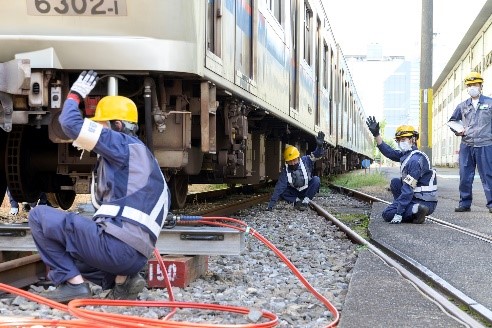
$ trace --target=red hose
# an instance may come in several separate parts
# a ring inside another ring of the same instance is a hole
[[[210,328],[214,327],[231,328],[235,327],[244,328],[270,328],[278,325],[278,316],[268,311],[262,309],[262,317],[270,320],[265,322],[251,324],[231,325],[204,324],[169,320],[180,308],[199,309],[228,312],[246,315],[250,312],[250,308],[190,302],[175,302],[172,290],[165,266],[159,252],[155,249],[154,254],[160,265],[164,274],[165,282],[169,297],[169,301],[139,301],[92,299],[76,299],[64,305],[8,285],[0,283],[0,290],[15,294],[62,311],[68,312],[79,319],[73,320],[57,320],[29,319],[12,322],[3,322],[0,318],[0,327],[31,327],[37,325],[76,327],[181,327],[199,327]],[[269,248],[281,259],[308,290],[332,313],[334,320],[325,328],[336,327],[339,320],[339,312],[327,299],[313,288],[300,272],[284,254],[263,236],[244,222],[237,219],[222,217],[205,217],[195,222],[215,226],[227,227],[238,230],[255,237]],[[172,310],[162,319],[153,319],[87,310],[84,306],[121,306],[144,307],[168,307]]]

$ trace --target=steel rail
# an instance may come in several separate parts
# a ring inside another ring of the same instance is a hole
[[[389,259],[395,259],[405,264],[421,277],[439,288],[445,294],[452,297],[460,303],[467,306],[489,323],[492,323],[492,311],[465,294],[461,291],[453,286],[426,267],[387,244],[374,241],[371,243],[359,236],[354,242],[363,241],[370,249],[375,248]],[[492,236],[459,226],[451,223],[428,215],[426,219],[447,228],[452,229],[477,239],[488,243],[492,243]],[[330,188],[346,194],[357,199],[371,203],[376,202],[381,202],[386,204],[390,204],[389,202],[367,194],[356,190],[340,186],[330,185]],[[353,233],[346,232],[349,237],[353,234],[358,235],[347,227],[345,227]]]
[[[363,238],[317,204],[311,201],[310,204],[317,212],[320,215],[331,221],[355,243],[366,246],[372,253],[379,257],[389,265],[399,271],[401,275],[410,281],[425,294],[438,303],[450,314],[454,316],[471,327],[482,327],[484,326],[473,318],[447,299],[447,298],[430,287],[423,281],[381,250]]]
[[[451,223],[444,220],[439,219],[429,215],[425,218],[430,221],[446,227],[460,232],[486,242],[492,243],[492,236],[487,234],[486,234]],[[330,185],[330,188],[346,194],[357,199],[371,203],[375,202],[379,202],[384,203],[389,205],[390,202],[381,199],[364,193],[356,190],[340,186]]]
[[[0,263],[0,282],[19,288],[22,288],[38,282],[40,276],[44,276],[46,272],[46,267],[38,254],[30,255]]]

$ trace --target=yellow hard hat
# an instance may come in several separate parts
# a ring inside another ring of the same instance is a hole
[[[466,86],[467,85],[477,83],[483,83],[483,79],[480,73],[478,72],[470,72],[465,78],[464,82]]]
[[[299,157],[300,155],[299,151],[295,146],[289,145],[285,148],[284,153],[284,160],[286,161],[290,161],[295,159]]]
[[[137,123],[138,121],[138,113],[137,108],[134,102],[130,99],[126,97],[120,96],[106,96],[101,99],[97,104],[94,117],[90,118],[94,121],[99,121],[122,120]]]
[[[410,137],[416,137],[417,140],[419,136],[419,133],[415,130],[413,126],[407,125],[400,125],[396,130],[395,134],[395,138]]]

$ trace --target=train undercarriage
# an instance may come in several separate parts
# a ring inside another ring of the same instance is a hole
[[[256,105],[232,94],[208,81],[202,81],[189,76],[173,77],[134,72],[108,72],[100,71],[101,79],[81,107],[86,117],[93,115],[97,102],[104,96],[118,94],[133,99],[139,110],[139,138],[144,141],[154,154],[168,180],[174,209],[184,207],[189,184],[207,183],[254,184],[271,179],[276,179],[282,163],[281,152],[286,143],[296,145],[302,154],[315,148],[313,135],[288,123]],[[76,149],[64,134],[58,122],[64,98],[80,72],[69,72],[58,70],[31,70],[27,60],[13,60],[2,65],[1,70],[11,70],[9,83],[0,85],[0,166],[4,174],[0,174],[0,195],[4,195],[7,187],[17,201],[35,202],[39,197],[40,192],[46,192],[49,200],[54,206],[67,210],[73,204],[76,194],[86,194],[90,192],[90,181],[96,155]],[[362,156],[346,149],[327,145],[327,155],[317,167],[318,174],[338,174],[358,167]]]

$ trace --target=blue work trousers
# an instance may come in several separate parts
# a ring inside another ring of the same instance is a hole
[[[413,222],[413,214],[412,209],[415,204],[420,204],[425,206],[430,209],[428,215],[434,212],[438,202],[431,202],[418,199],[414,197],[406,208],[402,216],[402,222]],[[403,184],[400,178],[393,178],[390,183],[390,189],[393,195],[394,201],[401,195],[401,189]],[[383,219],[387,222],[391,221],[397,212],[398,207],[398,203],[395,201],[385,209],[382,214]]]
[[[104,289],[113,288],[115,275],[133,275],[140,271],[146,264],[147,258],[123,242],[108,234],[94,221],[76,213],[67,212],[47,206],[41,205],[32,209],[29,213],[29,224],[33,238],[42,260],[50,269],[48,277],[56,286],[80,274],[86,279],[100,286]]]
[[[459,206],[462,207],[467,208],[471,207],[473,197],[472,192],[472,188],[476,167],[480,176],[486,199],[486,205],[488,208],[492,208],[492,194],[491,190],[492,184],[492,146],[474,147],[461,143],[459,157],[459,166],[460,182],[459,186],[460,198]]]
[[[295,188],[288,186],[285,190],[281,195],[281,198],[290,203],[294,203],[298,197],[302,201],[306,197],[311,199],[319,192],[320,182],[320,178],[317,176],[313,176],[311,180],[308,182],[308,186],[305,190],[300,191]]]

